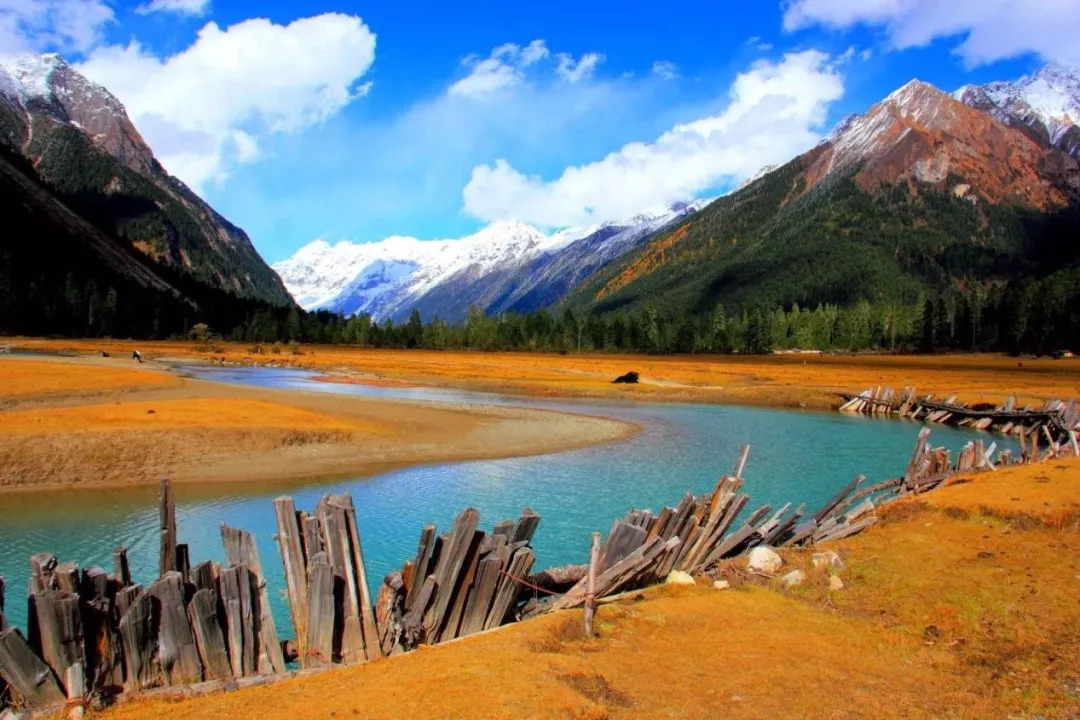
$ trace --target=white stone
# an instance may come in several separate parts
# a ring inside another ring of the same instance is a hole
[[[841,571],[845,569],[845,565],[839,555],[834,550],[829,550],[819,553],[812,554],[812,564],[814,568],[825,567],[837,571]]]
[[[781,582],[785,588],[790,588],[802,584],[806,578],[805,572],[797,569],[788,573],[781,578]]]
[[[844,584],[841,578],[836,575],[830,576],[829,584],[830,590],[835,591],[840,590],[844,588]]]
[[[713,582],[712,586],[714,589],[721,590],[730,589],[730,582],[723,580],[717,580]]]
[[[692,585],[696,584],[692,576],[687,572],[679,570],[672,570],[665,580],[665,584],[684,585]]]
[[[758,546],[751,550],[748,557],[748,569],[757,572],[772,575],[779,571],[783,563],[782,559],[772,548],[765,546]]]

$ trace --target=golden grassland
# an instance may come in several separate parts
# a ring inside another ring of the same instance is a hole
[[[890,505],[878,527],[833,545],[844,559],[843,590],[830,591],[828,572],[810,567],[810,551],[785,552],[785,569],[805,568],[808,581],[790,590],[743,571],[745,560],[734,560],[720,572],[733,585],[731,590],[713,590],[705,578],[695,587],[663,586],[599,608],[596,639],[582,637],[580,611],[567,611],[434,648],[250,690],[183,701],[135,701],[104,713],[109,719],[229,717],[238,720],[273,716],[303,718],[632,718],[636,717],[835,718],[1074,718],[1080,708],[1080,461],[1071,458],[966,478],[927,496]]]
[[[84,395],[138,389],[163,388],[179,384],[179,379],[166,373],[144,368],[117,367],[101,364],[92,372],[88,372],[83,366],[63,363],[54,363],[46,365],[25,362],[21,359],[5,359],[0,356],[0,403],[21,398],[80,394]]]
[[[424,405],[323,394],[237,387],[197,381],[127,363],[96,358],[51,358],[13,357],[0,362],[4,381],[0,381],[0,491],[137,485],[156,482],[163,474],[178,482],[276,482],[321,479],[370,473],[408,464],[512,456],[571,448],[622,438],[635,431],[633,426],[618,421],[520,408],[473,408]]]
[[[137,345],[146,357],[191,361],[289,365],[323,371],[331,381],[383,384],[421,384],[552,397],[589,397],[668,401],[741,403],[824,409],[837,405],[837,392],[860,391],[873,386],[916,387],[920,393],[957,394],[961,400],[998,402],[1015,393],[1023,402],[1080,396],[1080,359],[1014,358],[991,354],[925,356],[860,355],[684,356],[565,355],[526,353],[493,353],[450,351],[384,350],[339,346],[301,346],[301,355],[292,355],[286,346],[276,355],[268,345],[258,355],[249,344],[225,343],[215,345],[213,351],[201,351],[191,342],[134,343],[127,341],[13,339],[13,345],[30,349],[88,353],[103,349],[119,356]],[[630,370],[639,371],[642,381],[637,385],[612,385],[611,379]]]

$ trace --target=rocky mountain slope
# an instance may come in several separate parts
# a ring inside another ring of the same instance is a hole
[[[1080,157],[1080,69],[1050,63],[1034,73],[1013,82],[996,82],[981,86],[963,86],[952,95],[965,104],[990,115],[1003,124],[1023,130],[1030,137],[1040,144],[1060,149],[1076,157]]]
[[[104,88],[87,80],[57,55],[0,57],[0,142],[10,154],[25,158],[30,172],[62,202],[103,233],[115,238],[171,272],[188,276],[206,285],[238,296],[282,305],[292,303],[283,283],[263,261],[244,232],[223,218],[185,185],[165,172],[133,125],[120,102]]]
[[[1080,169],[1075,158],[928,85],[914,80],[859,116],[845,120],[827,141],[663,232],[587,280],[570,296],[571,305],[611,312],[642,308],[649,303],[667,313],[708,313],[720,302],[732,309],[865,301],[912,303],[929,293],[1052,273],[1076,263],[1077,200],[1080,195]]]
[[[477,305],[489,314],[508,311],[525,312],[554,304],[579,282],[635,246],[651,234],[704,205],[700,202],[640,214],[627,220],[579,230],[564,231],[548,236],[522,222],[495,222],[475,234],[459,239],[426,241],[398,236],[368,244],[313,242],[274,266],[299,304],[308,309],[327,309],[348,314],[367,312],[377,319],[403,320],[415,308],[426,321],[436,316],[451,323],[463,320],[469,308]]]

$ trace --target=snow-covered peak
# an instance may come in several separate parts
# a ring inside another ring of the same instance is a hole
[[[42,55],[27,54],[11,55],[0,55],[0,88],[7,94],[12,95],[23,101],[33,97],[51,97],[50,77],[57,68],[66,68],[68,63],[59,55],[54,53]]]
[[[316,240],[301,248],[291,257],[273,265],[298,303],[308,309],[324,308],[346,313],[370,312],[377,319],[404,315],[427,293],[448,282],[468,284],[497,271],[512,271],[543,255],[557,253],[579,241],[603,242],[613,246],[644,236],[697,209],[712,200],[706,199],[643,212],[625,220],[579,229],[565,229],[548,235],[521,221],[509,220],[494,222],[469,235],[457,239],[423,240],[406,236],[393,236],[373,243],[354,243],[347,241],[331,244],[323,239]],[[604,240],[596,240],[601,232]]]
[[[1004,124],[1028,129],[1051,145],[1080,157],[1080,68],[1053,63],[1013,82],[999,81],[980,86],[965,85],[952,94],[955,98],[974,108],[987,113]]]

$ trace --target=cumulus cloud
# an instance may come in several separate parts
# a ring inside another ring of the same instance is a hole
[[[136,7],[136,13],[140,14],[163,13],[168,13],[186,16],[201,17],[208,12],[210,5],[210,0],[152,0]]]
[[[660,60],[654,62],[652,68],[652,73],[664,80],[672,80],[679,77],[679,68],[674,62]]]
[[[484,97],[525,83],[528,78],[528,70],[553,56],[543,40],[534,40],[524,47],[513,43],[506,43],[495,48],[488,57],[484,58],[474,55],[467,56],[461,63],[469,70],[468,74],[451,85],[449,89],[449,94],[472,97]],[[569,83],[575,83],[590,78],[604,56],[597,53],[586,53],[578,59],[567,53],[559,53],[554,56],[556,76]]]
[[[213,22],[204,26],[191,46],[169,57],[159,57],[134,41],[126,46],[107,46],[94,49],[77,69],[117,95],[165,168],[196,188],[224,179],[234,164],[249,162],[259,156],[258,137],[279,132],[291,132],[319,123],[367,91],[371,84],[358,84],[374,61],[375,37],[359,17],[340,14],[325,14],[279,25],[264,19],[247,20],[223,29]]]
[[[968,66],[976,66],[1033,52],[1044,59],[1071,63],[1080,62],[1080,43],[1076,43],[1076,28],[1080,26],[1080,3],[1075,0],[953,0],[946,2],[935,0],[793,0],[784,10],[783,27],[790,31],[818,24],[837,29],[845,29],[859,24],[884,27],[893,46],[900,49],[926,45],[938,38],[962,36],[956,51]]]
[[[574,83],[591,77],[597,65],[603,60],[604,56],[598,53],[588,53],[582,56],[579,60],[575,61],[572,55],[565,53],[561,53],[557,56],[558,64],[556,71],[558,76],[567,82]]]
[[[107,3],[100,0],[0,0],[0,52],[17,52],[51,50],[66,52],[83,52],[100,42],[105,27],[114,20],[114,13]]]
[[[463,193],[465,211],[485,221],[514,217],[548,227],[578,226],[625,217],[646,208],[690,198],[724,181],[744,179],[764,165],[783,162],[817,142],[830,103],[843,96],[843,80],[833,63],[820,51],[789,53],[777,62],[761,61],[737,77],[729,91],[730,102],[720,114],[677,125],[652,142],[633,142],[595,162],[566,168],[558,178],[550,181],[516,171],[506,159],[475,167]]]

